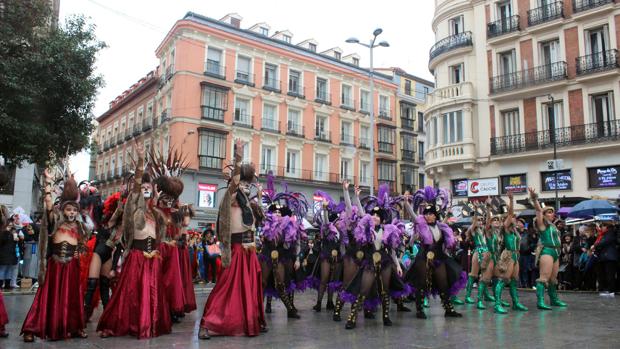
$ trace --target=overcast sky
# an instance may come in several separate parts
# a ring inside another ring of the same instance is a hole
[[[96,27],[97,37],[109,46],[100,53],[97,62],[97,72],[103,76],[106,85],[99,91],[94,111],[96,117],[107,110],[109,102],[159,64],[154,51],[174,23],[190,11],[217,19],[234,12],[242,16],[241,28],[247,28],[258,22],[267,22],[271,27],[271,32],[288,29],[293,35],[293,44],[309,38],[317,40],[321,51],[337,46],[343,49],[343,56],[356,51],[362,57],[360,65],[368,66],[368,53],[366,48],[343,42],[349,37],[354,36],[363,41],[369,40],[374,29],[379,27],[384,30],[379,39],[389,41],[390,48],[379,48],[375,50],[375,67],[398,66],[413,74],[432,81],[432,76],[427,69],[428,51],[435,41],[431,26],[434,2],[429,0],[407,1],[387,0],[371,3],[356,1],[313,0],[304,7],[301,2],[280,0],[241,0],[229,1],[195,0],[60,0],[60,19],[75,14],[84,14]],[[82,153],[72,158],[72,168],[78,170],[77,177],[85,180],[88,176],[88,154]]]

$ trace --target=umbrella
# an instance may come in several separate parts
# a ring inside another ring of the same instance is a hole
[[[463,217],[459,219],[454,223],[454,227],[463,227],[470,226],[472,223],[472,217],[470,216],[466,217]]]
[[[536,215],[536,211],[533,209],[526,209],[518,213],[517,217],[522,218],[533,217]]]
[[[560,217],[565,218],[567,217],[570,212],[572,208],[573,207],[561,207],[557,212]]]
[[[585,200],[574,206],[569,212],[568,216],[572,218],[590,218],[594,216],[613,213],[617,213],[617,208],[606,200]]]
[[[19,206],[15,208],[13,212],[14,215],[18,215],[20,223],[23,224],[32,224],[33,222],[31,218],[26,214],[24,209],[21,207]]]

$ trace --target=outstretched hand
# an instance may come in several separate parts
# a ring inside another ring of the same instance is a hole
[[[530,196],[530,198],[534,199],[537,195],[537,194],[534,188],[530,187],[528,187],[528,191]]]
[[[346,190],[348,190],[348,189],[350,185],[350,184],[349,180],[345,179],[344,179],[342,183],[343,188]]]
[[[361,193],[361,190],[359,186],[355,186],[354,189],[355,195],[359,197]]]

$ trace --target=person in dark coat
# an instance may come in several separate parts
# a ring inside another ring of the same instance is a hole
[[[592,248],[598,260],[599,266],[599,270],[598,277],[600,296],[607,297],[614,297],[614,291],[616,279],[617,263],[619,258],[617,246],[617,239],[616,234],[615,221],[611,220],[604,220],[598,229],[598,236]]]
[[[5,289],[11,289],[11,281],[13,269],[18,262],[16,251],[16,247],[19,239],[17,231],[14,226],[13,217],[11,217],[6,227],[0,231],[0,287],[4,286]]]

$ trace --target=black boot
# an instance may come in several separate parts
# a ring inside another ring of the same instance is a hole
[[[330,298],[327,302],[326,306],[326,310],[334,310],[335,306],[333,301]]]
[[[341,320],[341,312],[343,305],[343,301],[338,297],[334,308],[333,317],[333,321],[340,322]]]
[[[358,313],[364,302],[365,298],[365,296],[359,295],[356,300],[353,304],[351,310],[351,312],[347,320],[347,322],[345,326],[346,329],[354,329],[356,326],[356,322]]]
[[[365,319],[369,319],[374,320],[376,317],[374,311],[366,309],[364,309],[364,317]]]
[[[289,295],[289,296],[291,307],[294,311],[296,313],[298,312],[297,308],[295,306],[294,301],[295,297],[295,293],[294,292],[290,294]]]
[[[411,312],[411,309],[405,306],[404,303],[403,298],[401,297],[394,300],[397,306],[397,311],[400,312]]]
[[[445,312],[444,316],[447,317],[462,317],[462,314],[455,311],[452,303],[449,296],[446,295],[448,294],[442,293],[441,292],[440,296]]]
[[[108,303],[110,295],[109,290],[110,280],[106,277],[101,277],[99,280],[99,288],[101,301],[104,309]]]
[[[92,304],[92,300],[95,290],[97,286],[98,279],[96,278],[88,278],[87,283],[87,287],[85,296],[84,301],[84,313],[87,319],[89,319],[92,315],[93,309]]]
[[[267,296],[266,298],[266,302],[265,313],[272,313],[272,298],[271,296]]]
[[[279,296],[285,306],[287,310],[287,314],[288,318],[290,318],[299,319],[300,317],[297,312],[295,308],[292,306],[290,298],[289,298],[287,293],[286,293],[284,284],[280,283],[279,282],[276,286]]]
[[[388,293],[385,292],[381,294],[382,299],[382,314],[383,322],[384,326],[392,326],[392,322],[389,317],[390,297]]]
[[[427,319],[427,317],[425,313],[424,312],[424,296],[422,292],[423,291],[416,291],[416,301],[415,299],[416,307],[416,317],[420,319]]]

